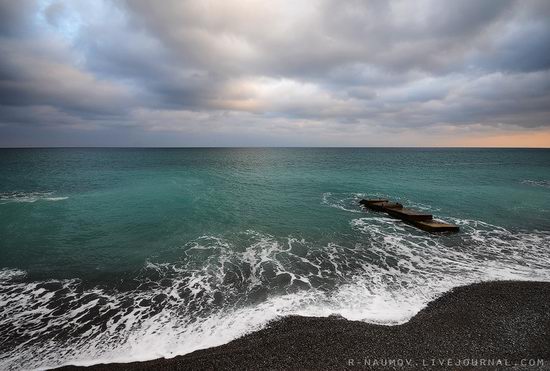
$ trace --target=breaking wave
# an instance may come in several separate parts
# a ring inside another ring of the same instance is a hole
[[[0,204],[13,203],[11,202],[29,203],[33,203],[40,200],[47,201],[59,201],[68,199],[68,197],[54,196],[55,192],[5,192],[0,194]]]
[[[522,180],[521,183],[524,184],[532,186],[548,188],[550,188],[550,180]]]
[[[343,199],[341,194],[335,194],[331,192],[327,192],[322,195],[322,204],[345,211],[357,213],[362,212],[358,206],[358,202],[362,195],[360,194],[348,194]]]
[[[324,316],[338,314],[350,319],[389,325],[406,322],[433,299],[455,286],[489,280],[550,280],[550,233],[546,231],[513,231],[480,221],[446,218],[461,226],[461,233],[435,236],[421,232],[407,225],[379,215],[365,214],[350,220],[348,239],[324,244],[294,236],[278,237],[252,230],[225,236],[202,236],[182,246],[179,261],[170,263],[150,260],[144,263],[141,272],[117,288],[97,287],[89,288],[78,279],[39,281],[28,280],[24,271],[12,269],[0,270],[0,333],[6,334],[0,342],[0,369],[55,367],[65,364],[87,365],[104,362],[124,362],[169,357],[219,345],[265,326],[268,322],[286,315]],[[330,193],[322,202],[354,211],[351,200],[335,201]]]

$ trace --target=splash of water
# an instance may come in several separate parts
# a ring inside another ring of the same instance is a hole
[[[4,308],[0,323],[0,332],[8,335],[0,344],[0,367],[4,369],[50,367],[68,364],[88,365],[100,362],[123,362],[168,357],[222,344],[264,326],[270,321],[288,315],[323,316],[338,314],[350,319],[390,325],[407,321],[431,300],[453,287],[480,281],[509,279],[550,281],[550,235],[547,231],[515,232],[479,221],[455,219],[451,221],[461,226],[461,234],[435,236],[427,234],[389,218],[366,215],[350,220],[350,230],[354,238],[349,243],[333,242],[320,246],[315,242],[291,236],[282,238],[248,230],[233,238],[218,236],[203,236],[184,245],[180,260],[174,263],[147,261],[138,276],[124,288],[87,288],[78,280],[27,281],[23,270],[0,270],[0,305]]]

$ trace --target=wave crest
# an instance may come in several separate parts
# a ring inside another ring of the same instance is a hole
[[[527,185],[538,187],[550,188],[550,180],[522,180],[521,183]]]
[[[22,270],[0,270],[0,300],[3,310],[0,320],[0,331],[8,336],[0,346],[0,368],[20,368],[52,367],[67,364],[89,365],[100,362],[126,362],[172,356],[222,344],[259,328],[278,317],[289,315],[323,316],[339,314],[349,319],[385,324],[405,323],[431,300],[453,287],[480,281],[497,279],[550,280],[549,253],[550,233],[545,231],[515,232],[480,221],[453,219],[462,229],[460,234],[432,236],[393,219],[366,214],[350,221],[351,243],[333,242],[323,244],[294,236],[278,237],[252,230],[228,236],[203,236],[182,245],[179,261],[172,263],[147,260],[138,275],[117,288],[87,288],[78,280],[27,281]]]
[[[8,192],[0,193],[0,204],[13,203],[33,203],[40,200],[47,201],[59,201],[68,199],[68,197],[57,196],[53,196],[55,192],[21,192],[15,191],[13,192]]]

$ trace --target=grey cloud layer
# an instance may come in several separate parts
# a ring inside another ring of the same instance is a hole
[[[249,144],[293,144],[296,135],[314,134],[317,141],[300,144],[347,144],[339,133],[365,134],[373,131],[397,133],[413,129],[430,131],[437,127],[540,128],[550,127],[550,52],[550,3],[546,1],[421,1],[417,2],[357,1],[264,2],[248,0],[230,1],[60,1],[37,2],[0,0],[0,132],[7,133],[0,145],[10,145],[10,135],[22,142],[37,126],[59,130],[105,130],[106,135],[118,135],[122,146],[137,132],[178,132],[186,146],[196,136],[208,144],[229,133],[246,135]],[[163,139],[156,139],[151,144],[163,144]]]

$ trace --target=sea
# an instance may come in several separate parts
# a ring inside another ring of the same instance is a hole
[[[319,316],[339,315],[347,319],[391,326],[406,322],[431,301],[456,286],[491,280],[527,280],[550,281],[550,149],[362,148],[53,148],[49,149],[0,149],[0,369],[41,369],[59,366],[138,361],[180,355],[229,342],[286,315]],[[379,212],[363,210],[357,202],[368,197],[390,199],[460,226],[459,233],[429,234]]]

